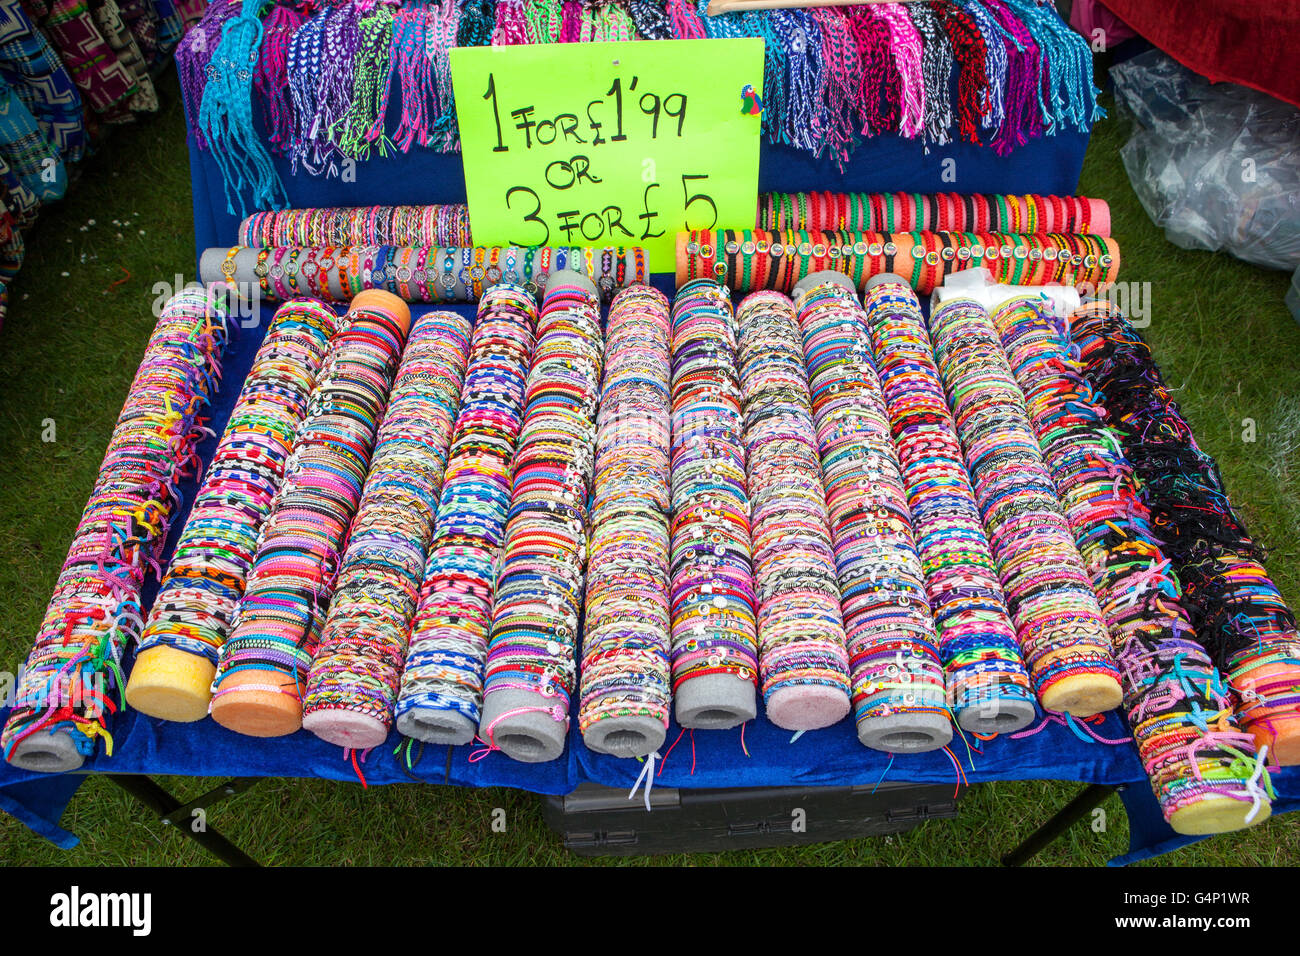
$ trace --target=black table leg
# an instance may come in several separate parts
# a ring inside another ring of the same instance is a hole
[[[212,827],[206,825],[196,830],[190,823],[190,815],[194,809],[204,809],[209,805],[249,788],[257,778],[238,778],[187,804],[182,804],[149,776],[130,774],[105,774],[109,779],[154,812],[165,825],[173,826],[177,831],[194,840],[227,865],[245,867],[256,867],[260,865]],[[183,811],[178,817],[177,811]]]
[[[1102,803],[1113,793],[1117,792],[1118,787],[1112,785],[1090,784],[1071,801],[1017,847],[1001,859],[1002,864],[1008,866],[1020,866],[1035,856],[1061,835],[1071,826]]]

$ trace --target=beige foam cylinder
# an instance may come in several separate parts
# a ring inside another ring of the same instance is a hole
[[[1173,813],[1169,820],[1172,830],[1183,835],[1207,835],[1230,832],[1257,825],[1271,816],[1271,805],[1266,801],[1260,804],[1258,812],[1247,822],[1253,806],[1252,802],[1222,796],[1206,796],[1192,804],[1180,808]]]
[[[158,645],[138,653],[125,692],[127,704],[133,709],[160,719],[179,722],[192,722],[207,717],[211,683],[215,674],[215,666],[207,658],[164,645]]]

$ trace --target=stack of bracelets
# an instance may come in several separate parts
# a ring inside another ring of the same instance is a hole
[[[1196,444],[1192,431],[1166,388],[1149,349],[1124,318],[1105,303],[1091,303],[1071,316],[1071,336],[1083,355],[1084,371],[1107,410],[1107,420],[1119,437],[1141,485],[1141,500],[1149,508],[1164,552],[1183,588],[1184,602],[1200,640],[1224,674],[1238,700],[1238,716],[1242,725],[1279,765],[1300,764],[1300,639],[1293,615],[1262,565],[1262,550],[1248,534],[1228,499],[1216,464]]]
[[[270,510],[338,321],[334,312],[321,303],[306,299],[287,302],[276,312],[246,378],[222,438],[213,455],[139,641],[137,657],[126,690],[127,703],[138,711],[166,720],[195,721],[207,717],[212,677],[246,583],[262,524]]]
[[[870,285],[864,302],[872,352],[880,378],[924,574],[926,594],[933,613],[953,717],[962,728],[983,735],[1015,732],[1032,721],[1036,712],[1034,697],[997,573],[919,303],[910,286],[883,275]]]
[[[1020,393],[988,313],[973,300],[953,299],[934,311],[928,320],[936,359],[964,452],[972,485],[1034,691],[1045,710],[1086,717],[1120,706],[1122,694],[1106,628],[1090,580],[1064,516]]]
[[[250,294],[257,288],[262,298],[283,300],[304,294],[328,301],[346,302],[364,290],[384,290],[410,303],[440,304],[478,301],[486,289],[502,282],[520,284],[534,296],[547,286],[548,276],[569,270],[591,278],[606,301],[620,288],[647,282],[647,258],[642,248],[520,247],[458,247],[378,245],[345,245],[336,247],[318,246],[235,247],[205,250],[201,263],[201,278],[206,282],[225,281]]]
[[[555,760],[564,750],[569,723],[569,702],[576,685],[578,629],[586,564],[586,521],[593,467],[595,423],[603,361],[600,307],[594,286],[582,276],[558,274],[550,279],[537,324],[537,341],[525,391],[523,420],[514,461],[509,514],[498,572],[485,673],[479,736],[489,746],[525,763]]]
[[[483,677],[498,555],[502,544],[510,494],[510,474],[521,422],[525,383],[532,354],[537,313],[536,301],[518,285],[499,285],[489,290],[480,301],[472,337],[458,415],[452,433],[434,531],[411,631],[395,714],[397,729],[408,737],[432,743],[463,745],[472,741],[479,724]]]
[[[581,672],[580,730],[589,749],[619,756],[645,756],[656,751],[665,738],[671,706],[668,573],[670,495],[669,444],[669,305],[662,293],[644,286],[622,291],[611,305],[606,336],[606,361],[597,428],[589,562]]]
[[[1166,820],[1181,834],[1201,834],[1236,830],[1269,817],[1268,777],[1257,783],[1254,739],[1238,729],[1219,672],[1197,642],[1175,578],[1155,538],[1149,512],[1138,497],[1132,468],[1102,421],[1095,394],[1070,357],[1068,341],[1054,319],[1033,301],[1015,298],[996,309],[992,316],[1016,377],[1075,538],[1092,578],[1120,669],[1125,709],[1142,761]]]
[[[728,729],[756,717],[757,636],[740,388],[734,360],[735,338],[729,293],[706,279],[687,284],[678,291],[671,315],[671,466],[672,512],[670,561],[671,641],[674,711],[678,723],[685,728]]]
[[[469,319],[450,312],[429,312],[414,322],[396,374],[360,500],[303,698],[303,727],[325,740],[349,748],[365,750],[382,743],[391,729],[410,627],[422,581],[453,425],[457,415],[470,335]]]
[[[240,224],[237,241],[241,245],[254,247],[299,246],[398,245],[467,246],[472,245],[467,206],[463,204],[436,205],[309,208],[258,212],[247,217]]]
[[[879,381],[871,365],[870,342],[862,309],[854,293],[835,277],[825,273],[800,286],[796,298],[823,474],[849,651],[855,721],[859,739],[865,746],[894,753],[922,752],[946,746],[952,736],[944,676],[909,513]]]
[[[16,686],[12,708],[0,739],[5,759],[20,768],[54,773],[78,768],[102,736],[107,754],[112,754],[111,720],[124,684],[119,666],[124,648],[144,627],[141,592],[149,568],[158,566],[172,516],[181,503],[176,485],[199,465],[196,448],[204,433],[200,413],[216,392],[229,329],[211,293],[186,288],[164,305],[124,404],[35,641]]]
[[[301,692],[314,655],[347,532],[358,505],[377,431],[411,320],[405,304],[383,293],[367,292],[357,297],[334,338],[275,501],[259,535],[259,544],[229,638],[220,651],[210,710],[214,721],[233,731],[257,737],[282,736],[301,727]]]
[[[759,672],[766,713],[775,726],[791,730],[816,730],[836,723],[849,713],[849,660],[827,510],[828,495],[823,483],[801,337],[791,301],[780,293],[757,293],[747,298],[736,311],[739,330],[736,359],[742,393],[748,493],[750,498],[753,569],[758,605]]]
[[[956,194],[878,193],[843,193],[815,192],[760,194],[756,228],[778,232],[831,230],[886,233],[919,231],[1002,232],[1013,234],[1081,233],[1110,236],[1109,205],[1103,200],[1067,196]]]
[[[885,273],[901,275],[918,293],[929,294],[952,272],[983,266],[996,282],[1013,285],[1069,285],[1097,291],[1113,282],[1119,269],[1119,249],[1114,239],[1091,234],[1016,234],[925,231],[896,233],[833,231],[708,230],[677,234],[677,283],[682,284],[697,278],[713,278],[739,293],[768,289],[789,293],[803,278],[821,271],[836,271],[847,275],[859,291],[869,277]]]

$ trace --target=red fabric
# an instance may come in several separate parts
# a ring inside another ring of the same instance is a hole
[[[1139,34],[1189,68],[1213,81],[1230,81],[1260,90],[1300,107],[1300,71],[1296,65],[1296,49],[1300,42],[1300,0],[1104,0],[1105,5]]]

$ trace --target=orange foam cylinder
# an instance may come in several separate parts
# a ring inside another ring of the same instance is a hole
[[[1262,655],[1256,650],[1229,671],[1228,682],[1239,700],[1237,712],[1242,728],[1253,736],[1259,749],[1267,745],[1270,761],[1286,767],[1300,764],[1300,664],[1293,662],[1300,647],[1288,641],[1292,660],[1263,663],[1252,667],[1250,661]],[[1284,703],[1273,705],[1263,702],[1278,696],[1283,697]]]

